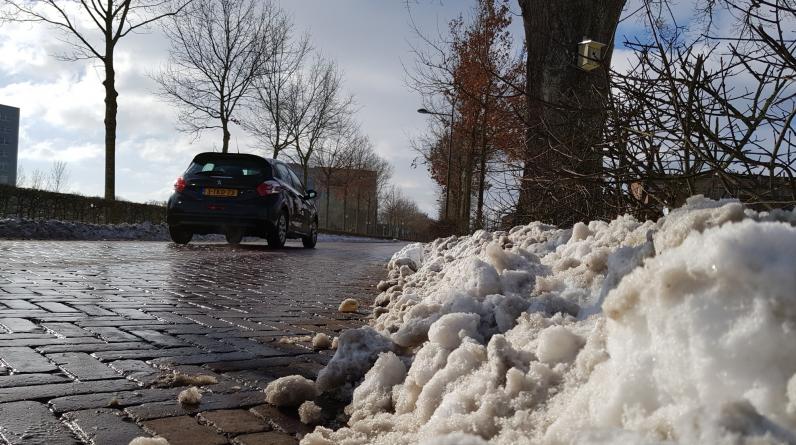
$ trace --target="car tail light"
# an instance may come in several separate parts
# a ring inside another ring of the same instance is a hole
[[[258,185],[256,189],[257,193],[261,196],[266,196],[274,194],[281,192],[281,187],[279,183],[275,181],[266,181]]]
[[[186,182],[183,177],[178,177],[174,185],[174,188],[176,192],[183,192],[186,187]]]

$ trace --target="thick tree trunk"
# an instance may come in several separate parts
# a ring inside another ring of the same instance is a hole
[[[105,88],[105,119],[104,117],[105,131],[105,199],[110,200],[115,200],[115,157],[118,107],[118,93],[115,88],[114,47],[112,43],[106,44],[106,53],[104,61],[105,77],[103,84]]]
[[[527,46],[527,83],[526,88],[529,117],[523,183],[517,210],[518,222],[536,219],[559,224],[569,224],[584,218],[598,216],[602,182],[600,176],[602,160],[598,147],[605,119],[604,104],[608,89],[608,75],[617,24],[626,0],[558,0],[518,0],[522,13]],[[608,45],[600,68],[587,72],[577,68],[577,44],[585,37]]]

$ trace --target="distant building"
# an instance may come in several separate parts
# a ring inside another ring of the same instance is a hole
[[[19,123],[20,109],[13,107],[0,105],[0,184],[12,185],[16,185],[17,164],[18,156],[18,145]]]

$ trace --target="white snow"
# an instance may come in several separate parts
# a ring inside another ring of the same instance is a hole
[[[372,326],[342,333],[336,355],[319,375],[318,388],[332,396],[344,384],[354,385],[347,426],[336,431],[321,427],[303,438],[302,445],[332,444],[512,444],[697,443],[741,444],[796,443],[796,211],[753,212],[734,201],[716,201],[695,197],[654,223],[623,216],[609,222],[578,223],[569,231],[534,222],[505,232],[483,232],[406,246],[389,261],[387,279],[380,284]]]
[[[314,399],[318,394],[315,383],[311,380],[299,375],[292,375],[277,379],[269,383],[265,389],[265,400],[270,404],[281,407],[297,407],[306,401]]]
[[[197,405],[201,402],[202,396],[201,392],[199,391],[197,387],[194,386],[182,391],[178,394],[178,402],[182,405]]]

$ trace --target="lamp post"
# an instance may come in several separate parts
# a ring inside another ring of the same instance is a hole
[[[451,168],[451,161],[453,142],[453,124],[455,108],[455,97],[452,102],[450,115],[430,111],[425,108],[421,108],[417,110],[418,113],[423,114],[442,116],[449,117],[449,133],[448,156],[447,162],[446,189],[445,216],[445,220],[448,221],[449,217],[450,186]]]

